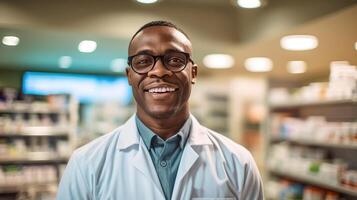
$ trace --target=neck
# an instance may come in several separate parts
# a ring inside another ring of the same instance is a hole
[[[138,110],[137,111],[137,115],[140,120],[150,129],[161,138],[164,140],[168,139],[179,131],[189,117],[189,111],[188,109],[184,112],[177,113],[172,116],[160,118],[151,116],[143,113]]]

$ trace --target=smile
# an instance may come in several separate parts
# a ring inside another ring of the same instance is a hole
[[[163,93],[176,92],[174,91],[178,90],[178,88],[166,87],[155,87],[157,88],[152,88],[144,91],[151,93]]]

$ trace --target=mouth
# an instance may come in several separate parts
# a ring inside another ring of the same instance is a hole
[[[179,90],[177,89],[179,88],[171,87],[152,87],[154,88],[144,89],[145,92],[150,93],[155,93],[159,94],[164,93],[171,93]]]

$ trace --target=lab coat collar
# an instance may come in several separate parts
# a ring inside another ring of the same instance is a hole
[[[135,115],[136,114],[132,115],[122,127],[121,131],[120,129],[120,134],[118,144],[119,151],[127,148],[133,145],[139,145],[140,137],[136,124],[135,119]]]
[[[191,113],[192,125],[189,138],[188,139],[188,144],[192,146],[205,145],[211,145],[213,144],[211,140],[209,139],[208,134],[208,129],[202,126],[192,114]]]
[[[139,145],[140,137],[136,124],[135,119],[135,113],[122,127],[121,131],[120,129],[120,134],[118,144],[118,148],[121,150],[125,149],[133,145]],[[190,134],[188,139],[187,144],[192,146],[207,145],[212,145],[212,143],[208,136],[207,132],[208,132],[207,128],[203,127],[191,113],[190,116],[192,120],[192,124]]]

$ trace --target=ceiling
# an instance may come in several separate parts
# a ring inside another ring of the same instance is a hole
[[[132,0],[116,0],[90,1],[82,0],[72,1],[68,0],[54,1],[37,0],[21,1],[1,0],[0,5],[0,37],[7,35],[16,35],[20,37],[20,44],[15,47],[10,47],[0,44],[0,69],[11,70],[35,70],[111,74],[116,74],[110,70],[110,63],[114,58],[127,58],[127,45],[132,34],[141,26],[148,21],[162,19],[171,21],[184,29],[191,38],[194,48],[194,60],[200,65],[199,74],[203,76],[259,76],[282,77],[293,79],[304,79],[327,75],[329,71],[329,62],[333,60],[347,60],[353,64],[357,65],[357,51],[352,48],[357,39],[357,27],[354,21],[357,17],[357,5],[355,0],[313,0],[268,0],[264,7],[252,10],[246,10],[233,5],[233,1],[227,0],[161,0],[158,4],[148,5],[141,5]],[[280,49],[279,43],[280,37],[288,34],[313,34],[319,38],[319,45],[317,49],[303,52],[291,52]],[[234,68],[222,70],[216,70],[205,68],[200,60],[208,53],[228,53],[234,56],[236,62]],[[252,73],[245,70],[243,66],[244,59],[255,56],[268,56],[274,61],[274,70],[268,73]],[[286,62],[293,59],[305,60],[308,65],[307,73],[300,75],[291,75],[286,72]],[[98,46],[96,52],[87,54],[78,52],[77,47],[78,43],[83,39],[97,40]],[[72,66],[68,69],[59,69],[57,60],[62,56],[70,56],[74,59]]]

